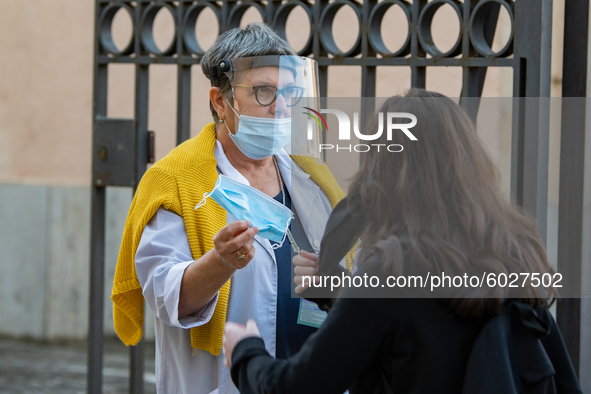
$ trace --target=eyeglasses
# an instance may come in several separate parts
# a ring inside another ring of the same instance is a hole
[[[241,85],[237,84],[235,87],[241,87],[253,89],[255,93],[255,97],[258,103],[263,106],[268,106],[274,103],[278,95],[282,95],[287,106],[291,107],[297,104],[301,99],[304,93],[304,88],[296,86],[288,86],[281,89],[271,85],[259,85],[255,86]]]

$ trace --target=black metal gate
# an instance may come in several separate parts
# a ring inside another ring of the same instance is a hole
[[[88,393],[102,393],[103,306],[105,227],[105,188],[109,186],[126,186],[135,188],[153,156],[153,135],[147,131],[149,71],[152,64],[169,64],[177,67],[177,145],[190,137],[190,105],[191,67],[199,63],[204,52],[195,38],[195,22],[204,8],[213,11],[219,20],[219,33],[240,25],[241,18],[249,7],[257,7],[266,23],[273,25],[279,34],[285,38],[287,17],[296,6],[303,7],[310,21],[311,31],[310,38],[299,54],[312,57],[319,62],[321,95],[326,96],[328,75],[331,65],[361,66],[361,97],[374,97],[376,92],[376,66],[410,66],[412,87],[425,87],[427,67],[457,66],[463,69],[462,97],[479,97],[482,93],[487,67],[510,67],[513,71],[513,97],[550,97],[552,0],[412,0],[354,0],[286,1],[282,0],[252,1],[232,1],[96,0],[94,75],[92,208]],[[545,237],[546,231],[548,156],[548,129],[542,112],[527,110],[517,99],[513,115],[511,182],[511,196],[528,212],[538,219],[541,234]],[[115,119],[107,117],[107,86],[109,65],[117,63],[135,64],[135,115],[133,119]],[[430,26],[436,10],[443,5],[450,5],[460,19],[460,35],[452,48],[444,54],[434,44]],[[408,19],[409,31],[407,42],[394,54],[385,46],[380,31],[381,21],[388,8],[399,5]],[[344,6],[352,7],[359,21],[359,35],[353,47],[345,53],[339,50],[332,35],[332,24],[338,10]],[[162,52],[154,42],[153,25],[156,13],[166,7],[173,16],[176,30],[173,43]],[[122,9],[128,12],[133,22],[133,39],[128,47],[120,51],[113,43],[111,27],[115,14]],[[497,52],[493,52],[492,43],[500,8],[504,6],[511,19],[511,35],[506,46]],[[143,393],[143,353],[141,344],[131,349],[130,393]],[[577,26],[588,25],[588,0],[572,5],[574,11],[587,12]],[[577,304],[564,309],[573,328],[578,321]],[[571,351],[578,349],[572,360],[578,365],[579,333],[574,332],[569,344]],[[570,54],[572,45],[584,46],[586,59],[587,34],[579,39],[571,38],[573,44],[565,46],[565,52]],[[479,108],[473,101],[461,100],[462,105],[474,119]],[[526,132],[522,125],[525,118],[539,123],[534,132]],[[570,208],[569,214],[583,208],[581,203]],[[572,166],[585,157],[579,157],[568,163]],[[572,62],[572,66],[582,68],[581,63]],[[566,231],[561,221],[561,234]],[[573,191],[582,195],[582,189]]]

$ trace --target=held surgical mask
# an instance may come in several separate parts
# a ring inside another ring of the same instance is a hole
[[[292,212],[287,207],[254,188],[243,184],[223,175],[219,175],[214,188],[210,193],[205,193],[203,198],[195,208],[197,209],[205,204],[208,197],[210,197],[239,220],[246,220],[250,222],[251,226],[255,226],[259,228],[258,235],[278,243],[272,246],[273,250],[281,247],[285,239],[287,230],[292,218]]]
[[[229,135],[241,152],[246,156],[254,160],[260,160],[275,154],[290,142],[291,138],[291,118],[278,119],[253,117],[244,115],[238,115],[232,106],[228,103],[236,115],[239,119],[238,131],[235,136],[228,128]]]

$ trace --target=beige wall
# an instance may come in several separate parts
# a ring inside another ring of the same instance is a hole
[[[88,184],[90,169],[91,112],[93,34],[93,0],[78,1],[68,0],[56,1],[28,0],[16,2],[3,1],[0,21],[0,181],[5,182],[62,184]]]

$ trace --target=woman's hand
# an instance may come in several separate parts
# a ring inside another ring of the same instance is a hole
[[[223,341],[223,354],[225,358],[224,365],[229,368],[231,367],[232,354],[235,347],[241,340],[250,337],[261,337],[255,321],[252,319],[248,319],[246,326],[237,323],[229,322],[225,323],[225,331]]]
[[[295,265],[294,272],[295,274],[294,281],[296,285],[295,292],[297,294],[299,294],[309,287],[310,282],[306,279],[306,286],[303,286],[303,276],[312,277],[315,284],[320,277],[316,276],[319,268],[318,255],[309,252],[303,251],[301,255],[298,255],[293,258],[293,264]]]
[[[237,269],[244,268],[254,258],[255,250],[253,244],[255,236],[258,232],[258,227],[249,227],[251,223],[242,220],[227,224],[213,237],[214,248],[189,265],[184,272],[181,283],[178,308],[178,317],[184,317],[197,311],[203,307],[214,298],[216,294],[232,276]]]
[[[218,261],[228,268],[236,270],[244,268],[254,258],[255,250],[253,246],[254,241],[254,237],[259,231],[257,227],[250,228],[250,223],[247,221],[236,221],[225,226],[213,237],[214,247],[214,251]]]

